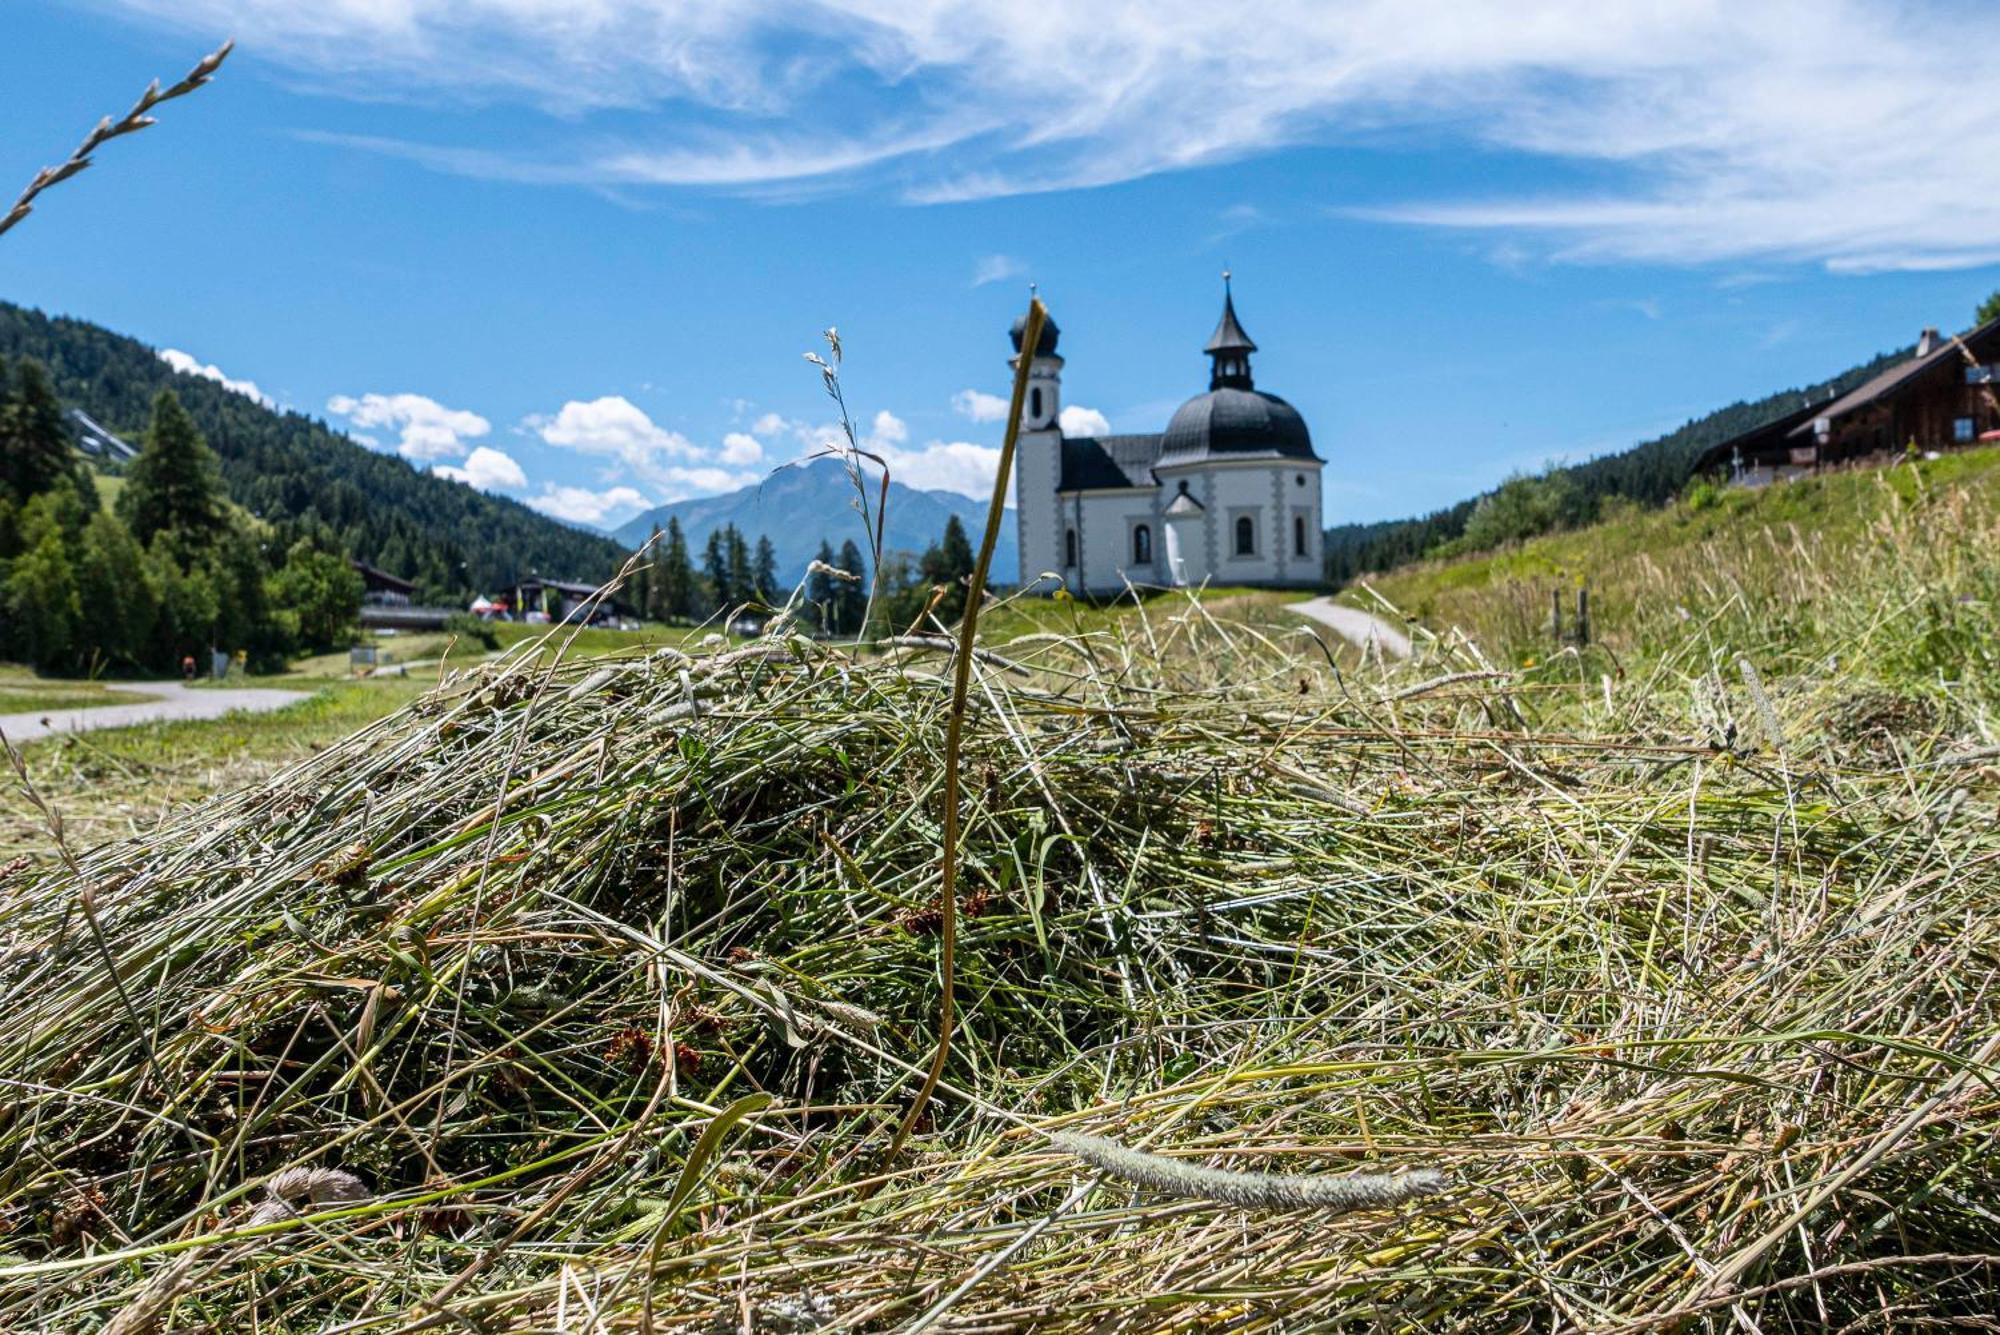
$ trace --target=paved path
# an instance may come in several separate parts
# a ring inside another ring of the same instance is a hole
[[[21,743],[54,735],[154,722],[219,718],[233,711],[268,712],[307,698],[306,692],[263,688],[192,688],[180,681],[108,685],[108,689],[151,698],[130,704],[0,715],[0,729],[10,742]]]
[[[1407,658],[1413,648],[1407,636],[1388,622],[1365,611],[1338,603],[1328,597],[1319,597],[1307,601],[1287,605],[1285,610],[1317,620],[1357,647],[1366,650],[1372,641],[1383,655],[1392,658]]]

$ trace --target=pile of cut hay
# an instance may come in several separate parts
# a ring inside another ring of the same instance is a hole
[[[1994,795],[1948,765],[1866,770],[1719,752],[1663,712],[1616,733],[1435,645],[1393,680],[1340,677],[1312,643],[1279,644],[1211,622],[1198,610],[1131,618],[1130,633],[1003,644],[978,664],[970,728],[956,1035],[942,1088],[904,1154],[884,1153],[933,1049],[938,1009],[938,794],[947,655],[919,645],[864,656],[799,639],[570,665],[525,659],[476,671],[265,785],[202,807],[150,839],[98,849],[71,870],[1,885],[0,1328],[81,1331],[1298,1329],[1347,1321],[1400,1330],[1877,1329],[1991,1311],[1999,1248]],[[1296,1176],[1388,1171],[1442,1191],[1330,1218],[1281,1190],[1205,1201],[1214,1179],[1103,1149],[1093,1137],[1199,1166]]]

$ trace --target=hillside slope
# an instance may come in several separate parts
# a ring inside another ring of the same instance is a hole
[[[601,580],[615,572],[624,554],[614,541],[561,524],[522,505],[422,472],[403,460],[367,449],[303,413],[274,411],[203,378],[174,371],[146,345],[97,325],[0,302],[0,359],[33,358],[45,364],[66,407],[77,408],[134,444],[144,436],[153,398],[161,388],[173,388],[221,460],[224,481],[232,499],[262,517],[323,523],[353,555],[417,582],[431,596],[499,588],[531,570],[563,578]]]
[[[615,531],[617,540],[635,547],[646,540],[655,525],[664,529],[670,518],[678,518],[696,561],[711,531],[733,524],[753,544],[759,535],[769,537],[775,549],[780,581],[789,587],[801,579],[823,540],[836,551],[849,539],[865,549],[861,517],[854,508],[855,491],[840,462],[824,459],[775,471],[759,483],[734,492],[671,503],[642,514]],[[958,516],[975,544],[986,520],[987,504],[953,492],[921,490],[891,480],[884,537],[884,551],[917,554],[939,539],[950,516]],[[993,562],[996,583],[1012,583],[1017,567],[1015,526],[1010,515],[1002,527]],[[875,505],[877,494],[871,482],[870,505]]]
[[[1768,423],[1799,407],[1804,400],[1826,400],[1857,386],[1913,352],[1912,346],[1882,353],[1827,380],[1770,394],[1754,401],[1739,401],[1688,422],[1671,433],[1623,450],[1559,469],[1571,483],[1571,511],[1563,521],[1572,524],[1589,522],[1604,497],[1622,498],[1657,506],[1680,491],[1696,458],[1708,447]],[[1420,558],[1440,544],[1461,535],[1476,504],[1488,491],[1420,517],[1336,526],[1327,530],[1324,549],[1328,580],[1337,584],[1362,572],[1386,570]]]
[[[1883,594],[1873,613],[1891,633],[1880,638],[1882,660],[1951,652],[1951,662],[1994,665],[2000,653],[1991,631],[2000,610],[2000,575],[1966,570],[1964,554],[2000,550],[2000,449],[1988,448],[1888,468],[1847,471],[1759,489],[1731,489],[1649,511],[1631,507],[1597,524],[1548,535],[1492,553],[1418,563],[1359,582],[1342,597],[1379,610],[1370,589],[1422,625],[1441,632],[1457,628],[1510,659],[1549,658],[1557,646],[1550,632],[1552,598],[1559,593],[1571,609],[1578,587],[1589,589],[1594,640],[1621,655],[1651,656],[1688,635],[1686,608],[1708,605],[1734,627],[1736,643],[1769,645],[1774,662],[1798,654],[1802,673],[1830,655],[1843,665],[1880,627],[1835,627],[1835,608],[1852,608],[1851,590],[1862,574],[1901,590]]]

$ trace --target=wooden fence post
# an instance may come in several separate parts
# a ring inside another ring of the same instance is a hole
[[[1590,643],[1590,625],[1587,587],[1577,589],[1576,604],[1575,638],[1579,647],[1586,646]]]
[[[1552,639],[1556,645],[1560,646],[1563,638],[1562,624],[1563,620],[1563,600],[1560,588],[1552,590],[1552,625],[1551,629]]]

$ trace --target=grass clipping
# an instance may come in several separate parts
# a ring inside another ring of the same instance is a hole
[[[1365,681],[1180,600],[1089,635],[1023,637],[974,665],[957,960],[962,1015],[939,1091],[903,1155],[882,1153],[923,1072],[938,1006],[937,793],[950,652],[919,644],[866,656],[795,638],[570,665],[523,658],[478,669],[275,779],[63,869],[1,883],[0,1327],[11,1329],[512,1330],[1293,1328],[1355,1319],[1408,1330],[1872,1327],[1989,1310],[1994,1273],[1996,860],[1989,788],[1955,768],[1865,769],[1793,749],[1790,780],[1676,733],[1675,690],[1619,707],[1648,727],[1610,735],[1562,697],[1517,697],[1488,665],[1435,645]]]

